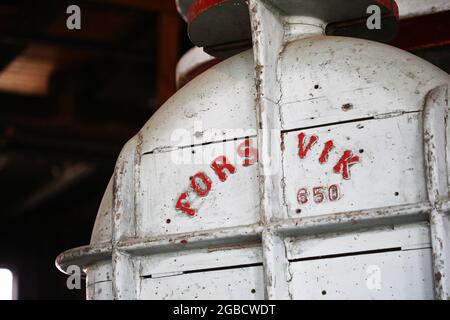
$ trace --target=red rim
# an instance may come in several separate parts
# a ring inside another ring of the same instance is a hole
[[[194,2],[188,10],[187,15],[187,19],[188,23],[190,23],[197,17],[210,8],[215,6],[228,0],[199,0]]]
[[[392,0],[374,0],[376,3],[384,7],[392,13],[396,19],[399,19],[399,9],[397,4],[396,1]]]
[[[228,0],[198,0],[193,3],[187,12],[187,20],[189,24],[197,17],[210,8],[227,1]],[[399,19],[399,11],[398,6],[395,0],[372,0],[377,4],[382,6],[388,10],[393,14],[396,19]]]

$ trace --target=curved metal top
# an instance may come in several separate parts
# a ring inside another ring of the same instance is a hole
[[[305,16],[317,18],[327,23],[327,34],[354,37],[385,42],[390,41],[396,33],[399,14],[397,4],[392,0],[292,0],[265,0],[268,4],[281,14],[287,16]],[[236,47],[234,51],[239,51],[239,47],[244,48],[251,46],[251,29],[248,5],[245,0],[177,0],[180,11],[189,24],[188,31],[190,39],[196,46],[204,47],[207,52],[214,55],[223,50]],[[366,25],[367,19],[370,15],[367,10],[370,5],[377,5],[380,9],[382,21],[381,29],[369,30]]]
[[[186,22],[187,20],[187,13],[189,9],[189,8],[195,0],[175,0],[177,9],[179,13]]]

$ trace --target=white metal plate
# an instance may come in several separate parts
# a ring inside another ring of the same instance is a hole
[[[182,251],[154,255],[138,258],[140,265],[140,276],[146,276],[161,277],[167,274],[188,271],[210,269],[262,263],[262,251],[260,247],[238,248],[231,248],[221,247],[223,248]]]
[[[110,262],[105,262],[92,266],[88,267],[86,270],[86,281],[88,285],[94,284],[95,283],[108,281],[112,280],[113,276],[112,267]]]
[[[424,97],[429,91],[437,86],[448,82],[448,74],[431,64],[399,49],[386,45],[353,38],[333,37],[315,37],[291,43],[285,48],[280,69],[280,79],[283,90],[280,102],[282,127],[286,130],[367,117],[401,111],[405,112],[422,110]]]
[[[443,11],[450,10],[450,1],[446,0],[429,0],[425,1],[421,0],[396,0],[399,8],[399,13],[401,18],[407,18],[422,15],[430,14]]]
[[[113,294],[112,281],[103,281],[105,282],[101,282],[93,284],[87,285],[86,290],[87,290],[87,294],[86,295],[88,299],[95,300],[113,300],[114,298]]]
[[[160,235],[181,233],[252,224],[259,221],[259,205],[257,169],[256,164],[245,167],[241,164],[245,160],[237,155],[237,149],[244,140],[237,140],[200,146],[164,153],[147,155],[142,158],[141,185],[143,192],[143,213],[140,221],[138,221],[139,235]],[[211,181],[211,189],[206,196],[200,196],[193,190],[190,178],[198,173],[205,173]],[[226,155],[227,161],[235,167],[235,172],[231,174],[228,170],[224,170],[227,179],[222,182],[211,167],[211,163],[216,157]],[[195,211],[195,217],[175,208],[179,197],[187,191],[186,200]],[[177,163],[182,156],[187,156],[187,163]],[[199,161],[195,160],[196,155],[200,156]]]
[[[396,117],[343,124],[289,132],[284,135],[285,150],[283,156],[285,179],[285,196],[290,216],[314,216],[341,212],[417,203],[427,200],[423,156],[421,113],[412,113]],[[299,136],[302,132],[305,136],[304,145],[306,147],[314,134],[318,139],[303,159],[299,155]],[[335,171],[346,150],[350,150],[352,157],[356,155],[360,159],[352,165],[342,165]],[[319,163],[326,141],[332,141],[334,145],[324,163]],[[348,167],[348,178],[344,177],[344,167]]]
[[[151,279],[143,279],[141,282],[141,299],[196,299],[243,300],[264,299],[263,269],[261,265],[253,267],[186,274],[161,278]]]
[[[294,299],[434,299],[431,256],[431,249],[420,249],[416,250],[391,252],[315,260],[297,262],[291,263],[290,267],[292,275],[290,286]]]
[[[286,130],[367,117],[401,111],[406,112],[422,110],[424,97],[429,91],[437,86],[448,82],[448,75],[431,64],[397,48],[380,44],[373,46],[367,41],[353,38],[331,37],[315,37],[291,43],[285,48],[280,72],[283,76],[280,79],[283,91],[280,103],[282,128]],[[429,69],[437,71],[431,73]]]
[[[403,250],[431,248],[429,224],[424,222],[416,224],[387,227],[376,229],[371,229],[348,233],[335,233],[317,236],[310,236],[285,239],[288,258],[289,260],[302,259],[325,256],[329,255],[342,254],[400,247]]]

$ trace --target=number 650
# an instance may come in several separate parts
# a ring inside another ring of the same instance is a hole
[[[338,185],[334,184],[328,187],[319,186],[312,188],[312,193],[314,202],[318,204],[324,202],[328,198],[329,201],[336,201],[340,199],[340,190]],[[297,194],[297,200],[299,204],[304,204],[308,203],[309,199],[309,192],[307,188],[300,188]]]

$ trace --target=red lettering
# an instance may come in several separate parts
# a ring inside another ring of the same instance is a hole
[[[224,156],[219,156],[212,162],[211,166],[219,178],[222,182],[226,181],[227,177],[227,176],[224,171],[225,169],[230,172],[228,173],[234,174],[236,170],[236,168],[232,165],[228,163],[227,162],[227,158]]]
[[[324,148],[320,157],[319,160],[320,163],[323,164],[328,161],[328,157],[329,153],[334,147],[333,141],[330,140],[326,142]]]
[[[305,148],[305,135],[304,133],[300,133],[298,136],[299,140],[299,146],[298,144],[299,149],[299,153],[298,154],[301,159],[305,158],[307,154],[315,143],[317,142],[318,138],[318,137],[314,135],[310,137],[310,138],[308,143]]]
[[[185,201],[187,197],[187,193],[182,193],[179,198],[176,205],[176,209],[180,210],[184,212],[190,216],[194,216],[195,214],[195,210],[191,208],[189,203],[186,201]]]
[[[258,158],[258,152],[256,148],[250,147],[250,143],[251,143],[250,139],[245,139],[245,141],[238,146],[238,155],[241,157],[245,157],[243,164],[244,167],[247,167],[257,162]]]
[[[340,173],[342,170],[342,174],[343,178],[347,180],[350,179],[349,166],[359,163],[360,159],[359,156],[352,156],[352,152],[350,150],[346,150],[341,158],[337,164],[333,168],[335,173]]]
[[[205,174],[201,172],[194,175],[191,180],[191,184],[195,192],[201,197],[207,196],[209,193],[211,189],[212,185],[211,181],[206,174]],[[197,183],[197,179],[200,179],[203,184],[203,186],[201,186]]]

